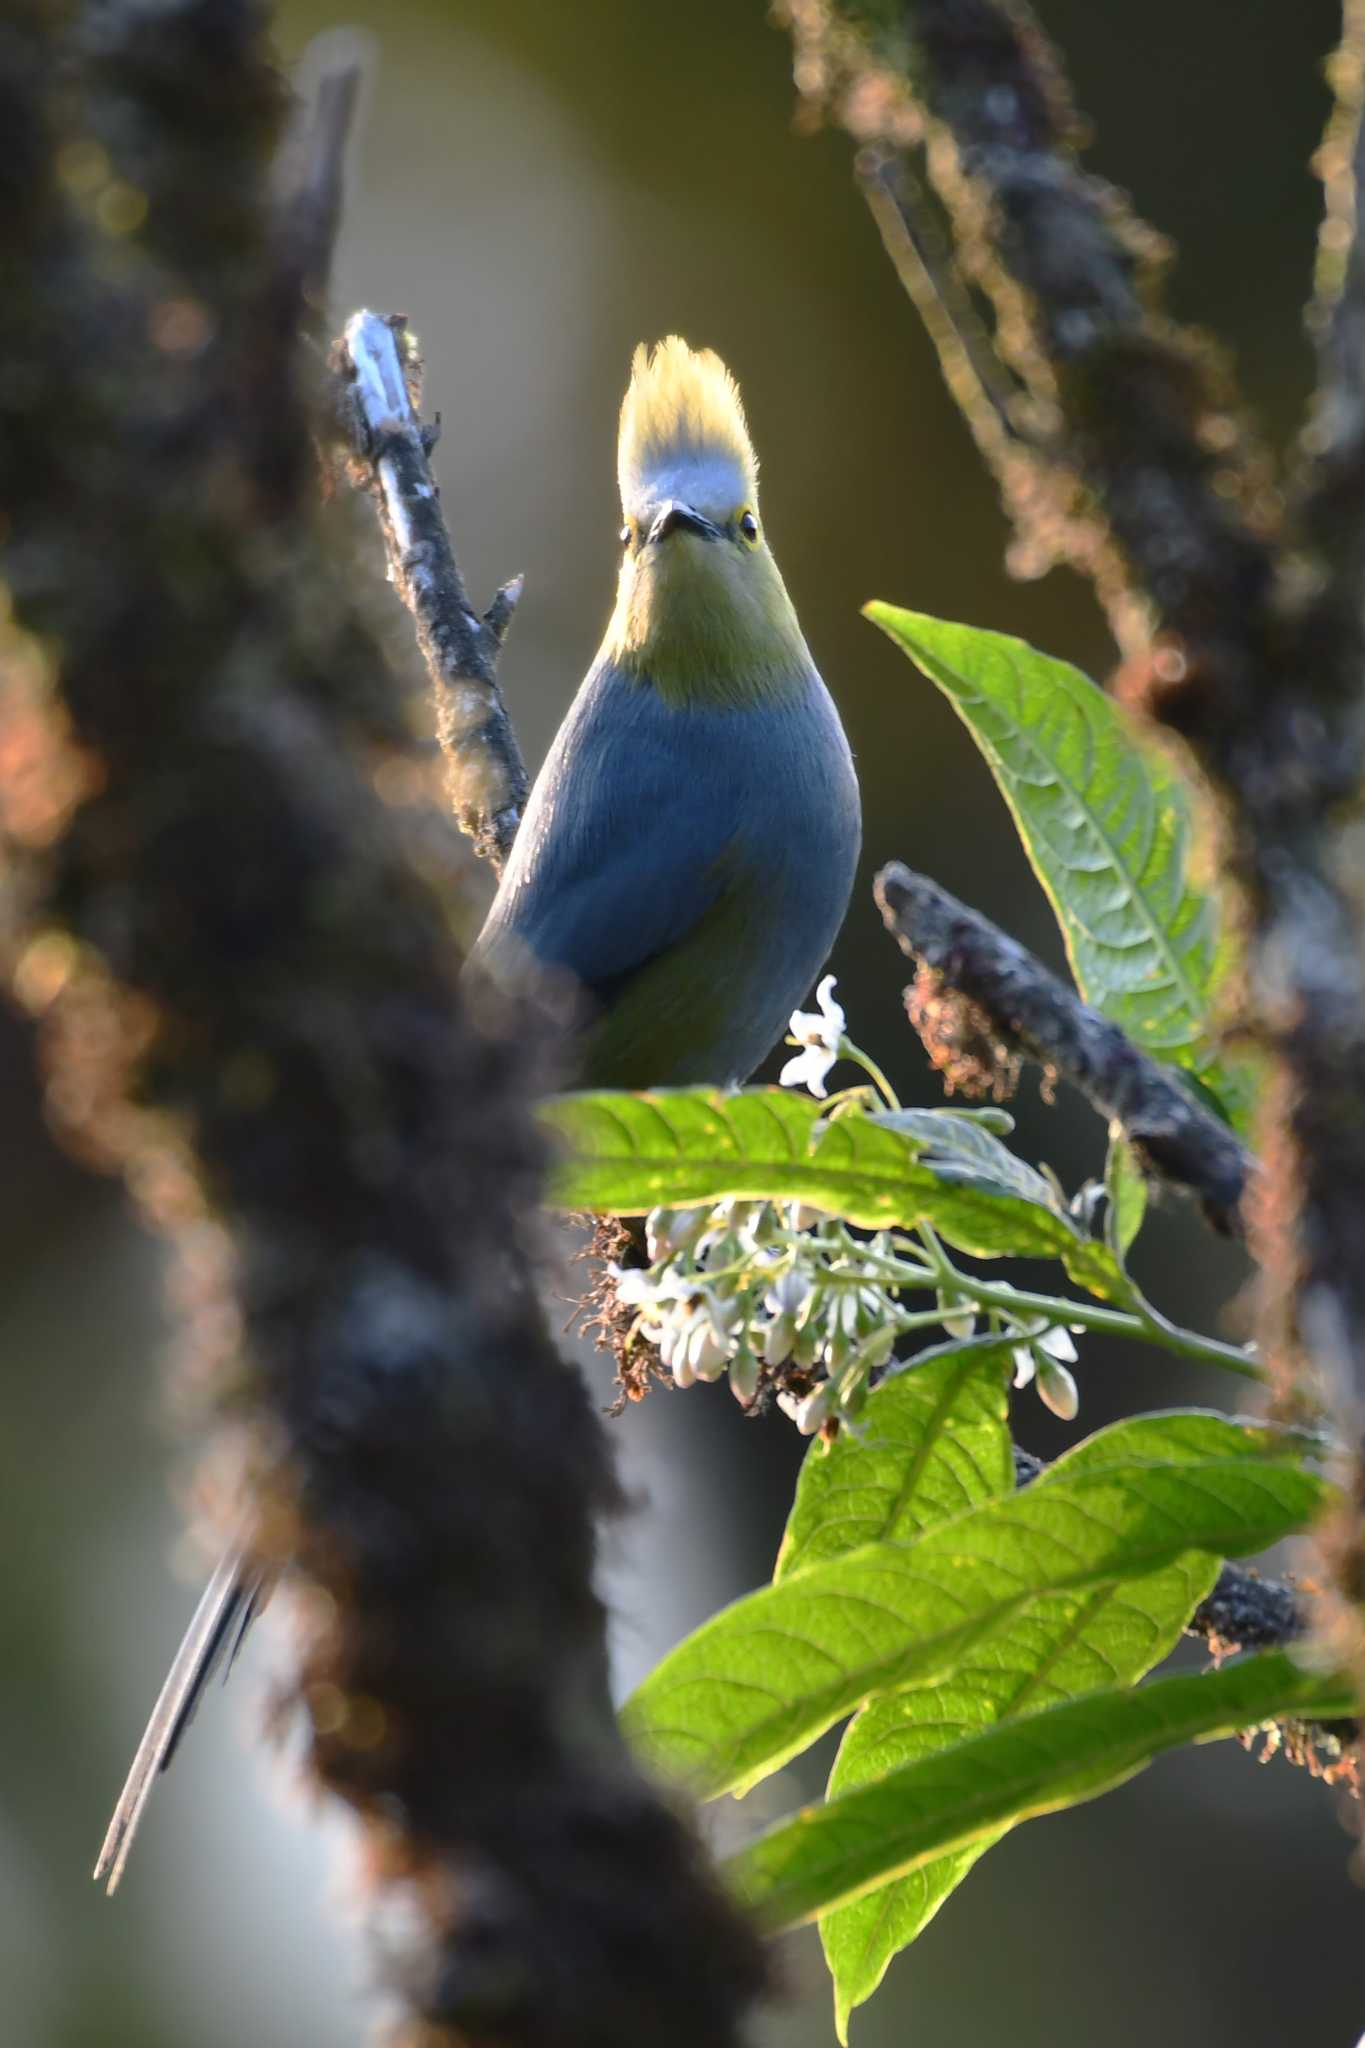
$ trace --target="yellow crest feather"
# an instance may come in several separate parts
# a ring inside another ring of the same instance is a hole
[[[694,351],[676,334],[648,348],[642,342],[633,353],[631,379],[622,405],[618,446],[618,476],[623,504],[628,508],[636,497],[661,477],[702,464],[724,464],[735,468],[738,496],[751,500],[756,496],[757,462],[749,437],[737,381],[713,350]]]

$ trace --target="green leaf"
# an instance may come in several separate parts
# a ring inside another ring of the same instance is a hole
[[[542,1121],[567,1149],[553,1177],[552,1196],[561,1207],[624,1215],[645,1213],[655,1206],[688,1207],[727,1198],[797,1200],[868,1228],[903,1227],[929,1221],[952,1245],[978,1256],[1059,1258],[1074,1281],[1102,1299],[1127,1301],[1129,1284],[1106,1246],[1085,1237],[1049,1196],[1048,1203],[942,1174],[921,1160],[919,1138],[860,1112],[824,1120],[821,1104],[787,1090],[759,1088],[730,1093],[702,1088],[629,1093],[579,1093],[556,1097],[541,1106]]]
[[[1240,1129],[1245,1129],[1257,1081],[1250,1063],[1221,1058],[1209,1032],[1209,1020],[1230,949],[1219,941],[1216,900],[1188,879],[1193,829],[1189,791],[1158,751],[1143,742],[1121,709],[1076,668],[1037,652],[1018,639],[874,602],[864,610],[947,696],[984,753],[1059,922],[1076,982],[1084,997],[1121,1026],[1142,1048],[1199,1076]]]
[[[1281,1651],[1239,1659],[1214,1673],[1156,1679],[1140,1689],[1103,1690],[1022,1720],[1010,1721],[954,1748],[931,1755],[837,1800],[803,1810],[730,1859],[726,1870],[741,1899],[772,1932],[800,1924],[941,1854],[966,1847],[1003,1825],[1086,1801],[1134,1776],[1158,1755],[1186,1743],[1212,1740],[1282,1717],[1337,1719],[1358,1711],[1348,1684],[1303,1669]]]
[[[1298,1463],[1282,1437],[1207,1414],[1182,1413],[1123,1422],[1089,1440],[1087,1461],[1060,1460],[1044,1478],[1004,1499],[989,1500],[907,1541],[877,1541],[790,1575],[718,1613],[662,1660],[623,1709],[626,1731],[651,1764],[687,1777],[699,1797],[747,1789],[881,1690],[947,1677],[990,1630],[1011,1619],[1031,1598],[1153,1572],[1192,1547],[1234,1556],[1262,1549],[1307,1521],[1323,1499],[1323,1484]]]
[[[814,1442],[805,1457],[774,1573],[775,1580],[876,1540],[912,1536],[985,1500],[1007,1493],[1015,1484],[1006,1387],[1010,1344],[985,1338],[921,1355],[912,1367],[883,1381],[867,1398],[855,1433],[843,1430],[830,1445]]]
[[[915,1533],[1015,1486],[1006,1387],[1009,1343],[982,1338],[931,1352],[872,1391],[855,1437],[845,1431],[828,1447],[814,1443],[806,1455],[774,1576],[778,1578],[873,1540]],[[1205,1553],[1191,1552],[1143,1579],[1032,1601],[1013,1624],[999,1630],[946,1682],[885,1694],[856,1716],[845,1734],[828,1788],[831,1797],[933,1750],[967,1738],[1007,1715],[1036,1711],[1106,1683],[1132,1683],[1168,1652],[1193,1608],[1212,1586],[1219,1564]],[[892,1958],[916,1936],[990,1843],[983,1839],[851,1903],[821,1921],[821,1936],[834,1983],[838,2034],[845,2040],[849,2011],[875,1990]],[[1075,1448],[1072,1469],[1113,1454],[1101,1436]]]
[[[928,1755],[953,1747],[1005,1719],[1035,1713],[1105,1686],[1132,1685],[1176,1644],[1187,1618],[1218,1577],[1218,1558],[1192,1550],[1152,1574],[1034,1600],[1011,1622],[992,1633],[946,1682],[883,1695],[855,1717],[844,1735],[826,1792],[832,1799]],[[1012,1823],[1003,1826],[841,1906],[822,1918],[819,1930],[833,1980],[838,2038],[846,2041],[849,2014],[875,1991],[893,1957],[917,1937],[979,1858]],[[1106,1432],[1069,1453],[1070,1470],[1096,1467],[1112,1455]]]
[[[1105,1189],[1107,1197],[1106,1239],[1117,1260],[1122,1264],[1141,1228],[1146,1212],[1148,1193],[1147,1181],[1136,1159],[1131,1145],[1119,1129],[1111,1130],[1105,1170]]]
[[[912,1108],[871,1112],[871,1120],[912,1139],[920,1160],[943,1179],[981,1187],[991,1192],[1016,1195],[1041,1206],[1059,1210],[1054,1188],[1045,1175],[1013,1152],[980,1121],[946,1109]]]
[[[1107,1685],[1131,1685],[1171,1650],[1189,1615],[1217,1578],[1219,1561],[1202,1552],[1188,1552],[1158,1572],[1078,1593],[1053,1595],[1030,1603],[1014,1623],[997,1631],[944,1683],[883,1695],[853,1719],[842,1742],[826,1792],[831,1799],[970,1739],[1002,1721],[1035,1713]],[[837,2033],[846,2042],[849,2014],[875,1991],[895,1955],[914,1941],[979,1859],[1014,1822],[1006,1821],[967,1844],[931,1859],[823,1915],[819,1929],[834,1988]]]

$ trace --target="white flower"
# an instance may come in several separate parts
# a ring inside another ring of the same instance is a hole
[[[1047,1408],[1063,1420],[1074,1420],[1079,1408],[1079,1393],[1077,1384],[1066,1363],[1076,1361],[1077,1351],[1069,1333],[1058,1325],[1012,1348],[1015,1370],[1013,1384],[1018,1389],[1036,1380],[1037,1393]]]
[[[1077,1350],[1067,1330],[1055,1325],[1036,1340],[1039,1347],[1053,1358],[1069,1364],[1077,1361]]]
[[[613,1262],[607,1269],[615,1284],[618,1302],[624,1306],[651,1309],[660,1297],[660,1286],[656,1276],[641,1268],[623,1269]]]
[[[780,1085],[789,1087],[806,1086],[815,1097],[822,1098],[827,1095],[826,1078],[839,1056],[839,1047],[845,1031],[845,1012],[832,998],[836,977],[826,974],[816,991],[817,1013],[797,1011],[792,1014],[789,1027],[791,1036],[802,1049],[784,1065],[779,1077]]]

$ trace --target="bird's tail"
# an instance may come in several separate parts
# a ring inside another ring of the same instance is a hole
[[[270,1582],[239,1548],[225,1554],[205,1590],[166,1677],[115,1808],[93,1874],[96,1881],[107,1880],[107,1893],[112,1894],[120,1881],[139,1823],[158,1774],[168,1766],[213,1674],[226,1661],[225,1677],[230,1670],[246,1631],[268,1595]]]

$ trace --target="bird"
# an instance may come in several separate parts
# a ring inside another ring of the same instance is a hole
[[[577,1077],[588,1088],[641,1089],[704,1083],[728,1086],[747,1080],[779,1038],[827,957],[846,914],[860,848],[860,800],[853,760],[837,711],[812,659],[759,516],[757,464],[737,383],[718,355],[673,336],[636,350],[619,421],[617,468],[623,518],[617,600],[601,645],[539,773],[472,959],[495,976],[511,980],[526,963],[572,977],[589,1007]]]
[[[810,654],[760,520],[756,463],[737,383],[717,354],[672,336],[635,352],[619,422],[617,468],[623,518],[617,598],[603,641],[542,766],[467,971],[523,986],[527,969],[570,977],[587,1002],[577,1078],[587,1087],[625,1089],[745,1082],[765,1058],[827,959],[848,907],[861,841],[860,799],[853,760],[837,711]],[[214,1572],[166,1678],[107,1831],[94,1876],[116,1889],[156,1778],[169,1764],[214,1672],[231,1662],[274,1584],[239,1544]]]

